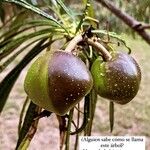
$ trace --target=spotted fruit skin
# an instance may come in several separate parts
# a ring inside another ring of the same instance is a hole
[[[85,95],[88,94],[91,89],[93,85],[93,81],[90,72],[86,66],[82,61],[81,59],[74,55],[70,53],[63,51],[59,50],[52,53],[48,52],[33,63],[31,67],[28,71],[25,81],[24,87],[26,92],[31,100],[36,104],[47,110],[55,113],[59,115],[64,115],[71,109],[81,100],[82,100]]]
[[[127,54],[122,52],[120,52],[112,54],[112,59],[106,62],[102,61],[99,57],[93,64],[91,70],[94,82],[94,86],[96,90],[100,96],[108,99],[114,102],[121,104],[125,104],[131,101],[136,95],[139,89],[139,87],[141,79],[141,71],[138,64],[137,63],[134,58]]]

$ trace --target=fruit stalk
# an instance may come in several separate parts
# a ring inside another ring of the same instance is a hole
[[[81,34],[80,34],[76,36],[70,41],[65,50],[67,52],[72,52],[72,51],[79,42],[83,41],[83,38]]]
[[[94,42],[92,39],[88,38],[86,38],[85,41],[90,45],[96,48],[97,51],[102,53],[102,54],[106,61],[109,61],[112,57],[108,51],[103,45],[98,42]]]
[[[85,37],[85,38],[80,34],[76,36],[70,41],[70,42],[66,48],[65,51],[70,52],[72,51],[79,42],[85,42],[92,46],[96,48],[97,51],[102,53],[103,56],[106,61],[109,61],[112,57],[106,48],[100,43],[96,41],[93,41],[92,39]]]

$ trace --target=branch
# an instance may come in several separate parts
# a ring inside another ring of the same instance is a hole
[[[150,24],[146,24],[141,26],[143,27],[141,28],[146,29],[150,29]]]
[[[136,32],[149,44],[150,44],[150,34],[149,34],[144,30],[146,29],[140,22],[136,20],[132,17],[126,13],[122,11],[118,8],[111,2],[108,0],[95,0],[100,3],[105,7],[111,11],[113,13],[119,18],[126,24]]]

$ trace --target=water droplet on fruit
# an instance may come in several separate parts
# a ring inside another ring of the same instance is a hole
[[[118,84],[113,85],[116,86],[118,86]]]

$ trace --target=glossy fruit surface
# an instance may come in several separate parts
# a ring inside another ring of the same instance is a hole
[[[94,82],[94,86],[96,90],[100,96],[108,99],[120,104],[125,104],[131,101],[136,95],[139,89],[139,87],[141,79],[141,72],[139,67],[137,63],[134,59],[134,58],[127,54],[122,52],[117,52],[119,53],[115,53],[112,55],[112,59],[106,62],[102,61],[99,57],[93,64],[91,70]]]
[[[93,81],[90,73],[86,66],[81,60],[81,59],[70,53],[66,52],[60,50],[52,53],[48,52],[44,55],[39,58],[33,63],[28,71],[27,75],[25,79],[24,86],[26,92],[30,99],[36,104],[47,110],[55,113],[59,115],[63,115],[65,114],[72,108],[91,90],[93,83]]]

